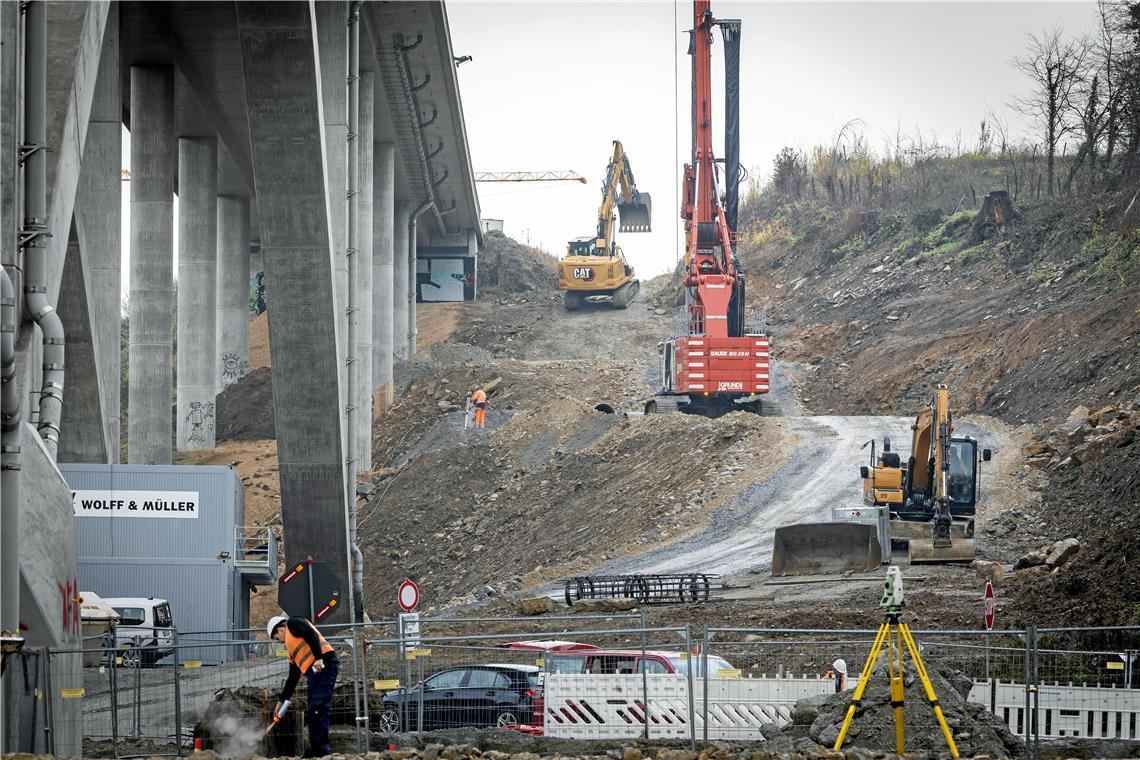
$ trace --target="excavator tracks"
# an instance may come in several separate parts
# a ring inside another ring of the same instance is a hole
[[[565,311],[577,311],[589,305],[608,306],[624,310],[630,306],[638,294],[640,287],[639,281],[634,279],[609,292],[603,291],[596,292],[567,290],[562,294]]]
[[[626,309],[634,300],[638,294],[640,287],[639,280],[634,279],[617,288],[614,292],[612,298],[612,305],[617,309]]]

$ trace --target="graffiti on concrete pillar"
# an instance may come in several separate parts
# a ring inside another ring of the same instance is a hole
[[[215,403],[195,401],[190,403],[190,410],[186,418],[190,427],[187,437],[187,443],[205,444],[214,437],[214,417]]]
[[[250,308],[251,316],[257,316],[265,312],[267,308],[267,302],[264,276],[264,272],[258,272],[251,280]]]
[[[227,387],[237,382],[249,372],[249,361],[241,359],[238,353],[234,352],[230,352],[222,354],[222,373],[223,387]]]
[[[62,583],[57,583],[57,587],[61,597],[61,620],[63,632],[67,634],[79,635],[81,631],[81,617],[79,585],[77,579],[72,578]]]

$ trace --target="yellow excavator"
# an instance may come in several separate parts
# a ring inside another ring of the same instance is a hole
[[[891,450],[890,438],[885,439],[878,456],[871,441],[871,464],[860,467],[864,510],[843,510],[848,518],[859,512],[871,522],[836,521],[829,523],[791,525],[776,529],[772,564],[773,574],[788,575],[874,570],[879,564],[885,547],[880,546],[880,532],[874,520],[880,506],[889,510],[889,537],[893,546],[906,543],[910,563],[970,562],[975,556],[974,528],[979,462],[991,460],[990,449],[983,449],[979,458],[977,441],[969,437],[954,437],[948,386],[938,384],[927,408],[918,414],[913,425],[911,456],[904,464],[899,453]]]
[[[980,458],[975,438],[953,436],[953,417],[949,405],[949,389],[944,383],[935,387],[929,406],[918,415],[912,427],[912,455],[904,465],[899,454],[890,451],[889,439],[884,441],[883,451],[877,461],[872,450],[872,464],[861,468],[864,505],[872,507],[887,506],[891,514],[891,538],[893,543],[906,541],[910,563],[960,562],[973,560],[975,554],[974,529],[977,498],[978,466],[981,461],[990,461],[992,455],[990,449],[982,449]]]
[[[613,155],[608,165],[602,190],[603,198],[598,214],[596,234],[569,241],[566,256],[558,262],[558,284],[563,293],[566,311],[574,311],[589,303],[607,303],[618,309],[626,309],[638,294],[639,283],[621,249],[614,240],[615,217],[620,218],[618,232],[651,232],[651,199],[649,194],[637,190],[628,157],[619,141],[614,141]]]

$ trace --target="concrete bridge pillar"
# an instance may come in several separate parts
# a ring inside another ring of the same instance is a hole
[[[394,294],[393,311],[393,353],[396,359],[406,359],[408,355],[409,316],[407,291],[409,279],[409,227],[411,214],[413,210],[411,202],[400,202],[396,207],[394,224],[393,271]]]
[[[362,70],[360,79],[359,120],[360,192],[358,203],[358,252],[356,280],[359,294],[357,300],[360,310],[356,332],[357,344],[355,367],[357,371],[357,397],[354,401],[357,417],[355,429],[357,436],[354,453],[358,470],[366,471],[372,469],[371,450],[372,421],[374,412],[372,400],[373,285],[373,261],[374,251],[373,228],[374,198],[374,107],[375,73]]]
[[[395,164],[395,148],[393,143],[376,143],[375,150],[374,220],[373,297],[373,394],[376,414],[381,414],[391,407],[393,400],[393,302],[394,298],[393,263],[395,208],[394,170]]]
[[[173,383],[172,350],[173,322],[173,202],[176,162],[174,130],[174,74],[172,66],[135,65],[131,67],[131,169],[129,381],[128,462],[134,464],[171,464],[172,452],[171,392]]]
[[[218,394],[249,372],[249,281],[250,199],[243,196],[218,196],[217,201],[217,220],[216,337],[216,349],[217,353],[215,387]]]
[[[347,76],[348,72],[347,35],[348,3],[344,0],[331,0],[314,4],[319,58],[324,125],[327,195],[331,216],[329,220],[335,281],[335,304],[337,319],[338,366],[341,374],[340,387],[347,389],[346,362],[350,352],[347,345],[348,327],[347,319],[349,266],[347,254],[348,221],[347,184],[348,148]],[[267,292],[267,300],[274,296]],[[347,399],[342,399],[342,410]]]
[[[101,461],[116,465],[120,460],[120,396],[121,374],[120,326],[121,316],[121,214],[122,108],[119,39],[119,7],[116,3],[109,8],[103,46],[92,102],[74,213],[89,300],[90,324],[96,378],[71,378],[84,383],[97,381],[99,408],[88,411],[86,425],[101,419],[105,452]],[[69,344],[76,331],[68,329]]]
[[[214,447],[215,442],[216,346],[217,217],[217,139],[213,137],[183,137],[178,140],[179,156],[179,225],[177,395],[177,445],[180,452]]]
[[[349,616],[347,600],[350,579],[346,511],[343,363],[332,349],[336,344],[336,325],[344,310],[336,306],[329,223],[325,153],[330,143],[319,119],[317,41],[314,37],[311,5],[292,2],[237,2],[236,7],[244,77],[269,308],[273,311],[270,329],[282,513],[287,565],[311,557],[329,565],[339,577],[342,604],[321,620],[326,623],[346,622]],[[343,40],[345,16],[339,22]]]
[[[413,357],[417,351],[417,336],[416,305],[417,259],[417,222],[413,218],[409,232],[408,259],[409,257],[408,278],[408,354],[409,358]]]

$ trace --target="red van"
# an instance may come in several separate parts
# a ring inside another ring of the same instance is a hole
[[[539,686],[533,700],[534,713],[531,721],[533,726],[542,727],[544,720],[543,677],[548,673],[581,674],[638,674],[644,672],[648,674],[687,675],[689,659],[685,653],[676,651],[650,650],[605,650],[592,645],[565,641],[521,641],[503,645],[506,649],[543,651],[543,662],[539,679]],[[732,665],[721,657],[709,655],[707,659],[710,676],[716,678],[721,671],[733,669]],[[703,677],[702,660],[699,656],[692,658],[697,662],[694,677]]]

